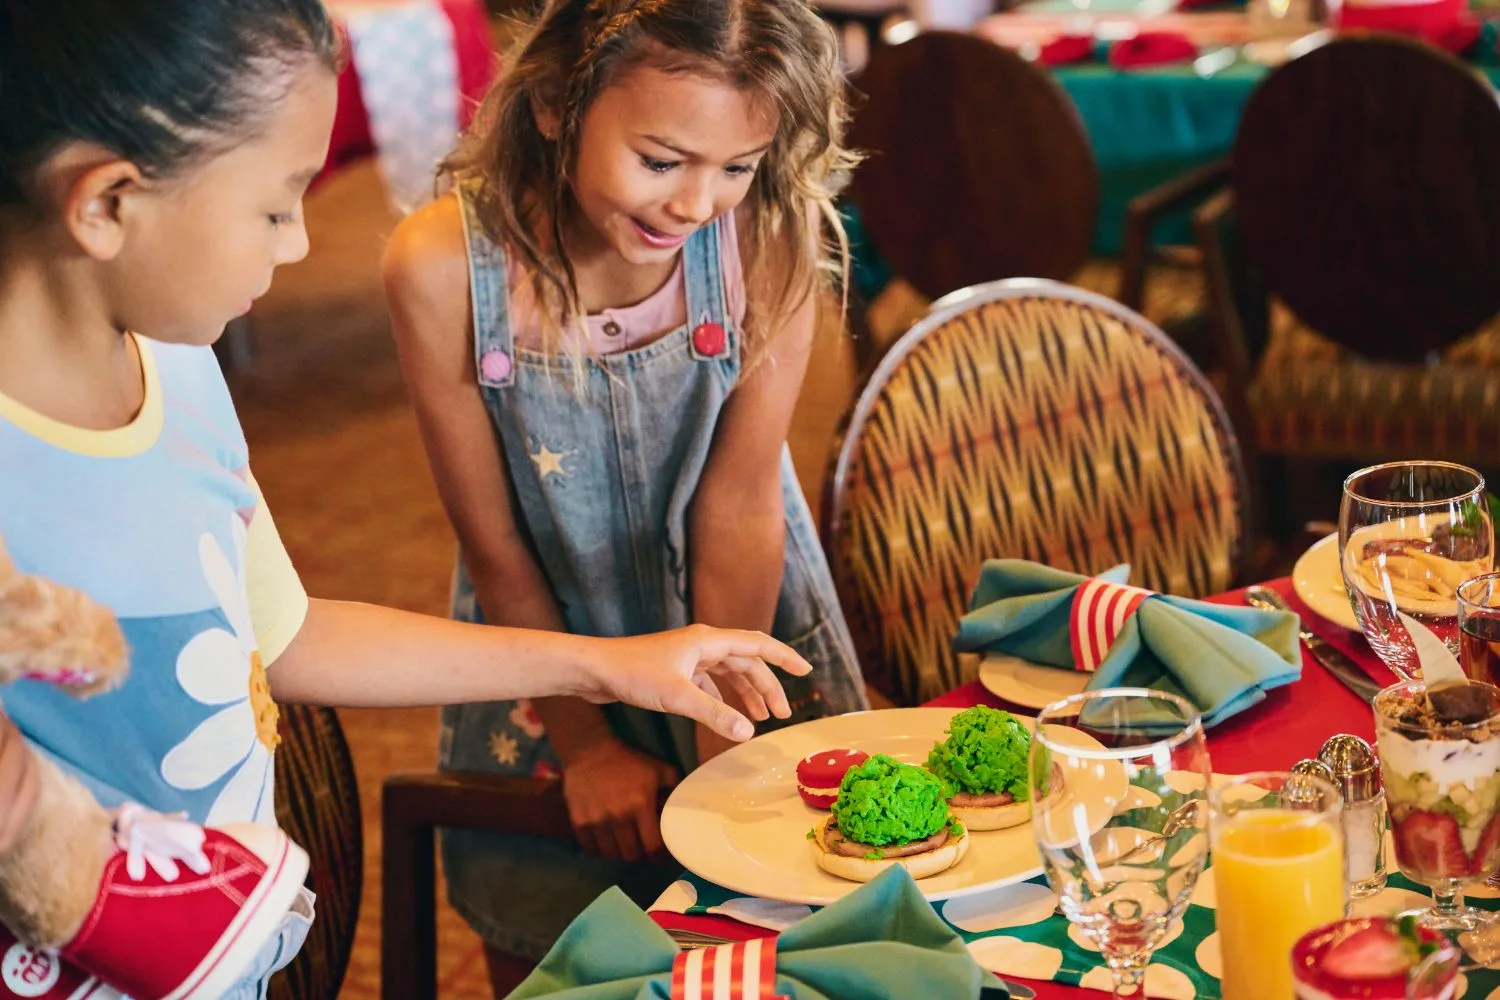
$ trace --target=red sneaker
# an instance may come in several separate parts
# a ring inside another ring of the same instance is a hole
[[[0,924],[0,1000],[114,1000],[126,1000],[121,994],[52,952],[35,950],[19,942]]]
[[[72,941],[60,950],[63,958],[137,1000],[214,1000],[245,976],[247,966],[279,928],[301,889],[310,864],[306,853],[275,827],[247,823],[203,830],[201,873],[185,865],[136,862],[138,871],[127,872],[130,854],[120,850],[107,862],[96,902]]]

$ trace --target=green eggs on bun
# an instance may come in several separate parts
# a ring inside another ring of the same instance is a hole
[[[926,770],[877,754],[845,773],[829,816],[820,821],[808,835],[815,862],[829,873],[855,881],[869,881],[894,864],[903,866],[917,880],[943,871],[958,863],[967,851],[970,840],[962,825],[954,819],[944,795],[943,783]]]
[[[945,784],[952,813],[969,829],[981,831],[1002,829],[1027,823],[1031,814],[1028,774],[1031,734],[1025,725],[1008,712],[978,705],[955,714],[947,727],[948,739],[933,746],[928,759],[928,769]]]

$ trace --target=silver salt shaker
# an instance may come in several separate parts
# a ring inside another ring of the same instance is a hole
[[[1339,734],[1330,738],[1321,748],[1318,759],[1333,773],[1333,782],[1341,792],[1344,802],[1341,818],[1344,834],[1350,899],[1366,898],[1382,890],[1386,884],[1386,867],[1383,847],[1387,822],[1385,797],[1380,781],[1378,761],[1371,746],[1358,736]]]

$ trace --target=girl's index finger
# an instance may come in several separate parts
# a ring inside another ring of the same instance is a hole
[[[789,646],[763,633],[743,630],[731,630],[720,633],[720,640],[707,645],[705,652],[713,651],[720,660],[735,657],[758,658],[794,676],[802,676],[810,673],[813,668],[805,659]]]

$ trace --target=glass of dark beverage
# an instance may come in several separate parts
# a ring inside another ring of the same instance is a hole
[[[1458,619],[1460,630],[1460,659],[1466,674],[1473,680],[1500,685],[1500,573],[1487,573],[1465,581],[1458,589]]]

